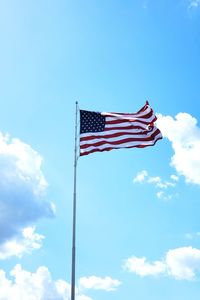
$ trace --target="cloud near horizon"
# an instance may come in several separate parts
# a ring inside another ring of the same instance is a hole
[[[19,251],[19,247],[23,245],[22,247],[26,253],[25,244],[30,250],[32,242],[32,249],[39,247],[40,244],[43,237],[33,232],[29,231],[29,235],[27,235],[27,228],[34,227],[37,220],[44,217],[54,217],[54,207],[52,203],[45,200],[45,194],[47,187],[47,183],[41,170],[42,160],[41,156],[27,144],[17,139],[12,139],[7,135],[3,135],[0,131],[0,212],[1,216],[0,221],[0,259],[8,257],[13,253],[13,255],[22,255],[22,251]],[[15,248],[11,252],[11,245]]]
[[[50,272],[47,267],[41,266],[34,272],[25,271],[19,263],[11,271],[8,279],[4,270],[0,270],[0,299],[5,300],[45,300],[49,299],[58,300],[70,300],[70,295],[71,289],[70,284],[63,280],[62,279],[54,280],[53,279]],[[81,283],[81,288],[76,286],[76,300],[93,300],[82,292],[82,291],[86,289],[100,289],[106,291],[110,291],[114,286],[115,288],[119,285],[119,281],[113,279],[109,277],[102,278],[100,277],[93,276],[89,277],[84,277],[80,278],[79,283]]]
[[[163,275],[172,277],[177,280],[186,280],[190,281],[196,279],[200,271],[200,249],[195,248],[189,247],[184,247],[173,249],[168,251],[163,259],[158,261],[150,262],[147,261],[146,257],[139,257],[133,256],[124,261],[124,269],[128,271],[136,274],[142,277],[149,276],[154,276],[154,277]]]
[[[0,299],[11,300],[37,300],[39,299],[44,300],[48,299],[61,300],[68,300],[70,295],[70,285],[62,280],[53,281],[53,280],[49,271],[46,267],[42,266],[37,269],[35,273],[30,272],[25,270],[18,264],[13,269],[10,273],[12,279],[8,279],[4,271],[0,269]]]

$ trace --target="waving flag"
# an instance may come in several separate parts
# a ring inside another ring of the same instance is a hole
[[[162,139],[162,135],[159,129],[153,124],[157,119],[147,100],[145,105],[136,113],[121,113],[95,112],[83,110],[80,110],[80,154],[81,156],[96,152],[108,151],[113,149],[128,148],[136,147],[141,148],[154,145],[159,139]]]

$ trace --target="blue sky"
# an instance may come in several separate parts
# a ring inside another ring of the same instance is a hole
[[[200,293],[200,232],[199,209],[200,165],[199,91],[200,45],[200,0],[155,1],[148,0],[124,1],[80,1],[54,0],[18,1],[9,0],[0,2],[0,78],[1,82],[0,97],[1,106],[0,115],[0,213],[0,300],[69,300],[71,268],[71,244],[75,100],[81,109],[99,111],[137,112],[148,99],[158,117],[157,124],[165,137],[153,147],[142,149],[128,149],[93,154],[80,158],[78,164],[77,199],[77,300],[128,299],[147,300],[196,300]]]

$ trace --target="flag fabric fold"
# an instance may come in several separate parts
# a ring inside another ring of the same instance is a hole
[[[82,110],[80,110],[80,156],[87,155],[96,152],[109,151],[114,149],[127,148],[143,148],[149,146],[153,146],[160,139],[162,139],[162,135],[159,129],[155,126],[154,122],[158,120],[148,102],[136,113],[119,113],[97,112]]]

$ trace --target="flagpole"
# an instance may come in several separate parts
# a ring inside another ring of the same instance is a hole
[[[76,258],[76,191],[77,171],[77,158],[78,160],[77,153],[77,137],[78,123],[77,125],[78,117],[78,103],[76,100],[76,105],[75,124],[75,137],[74,156],[74,183],[73,202],[73,220],[72,239],[72,255],[71,274],[71,300],[75,300],[75,284]]]

